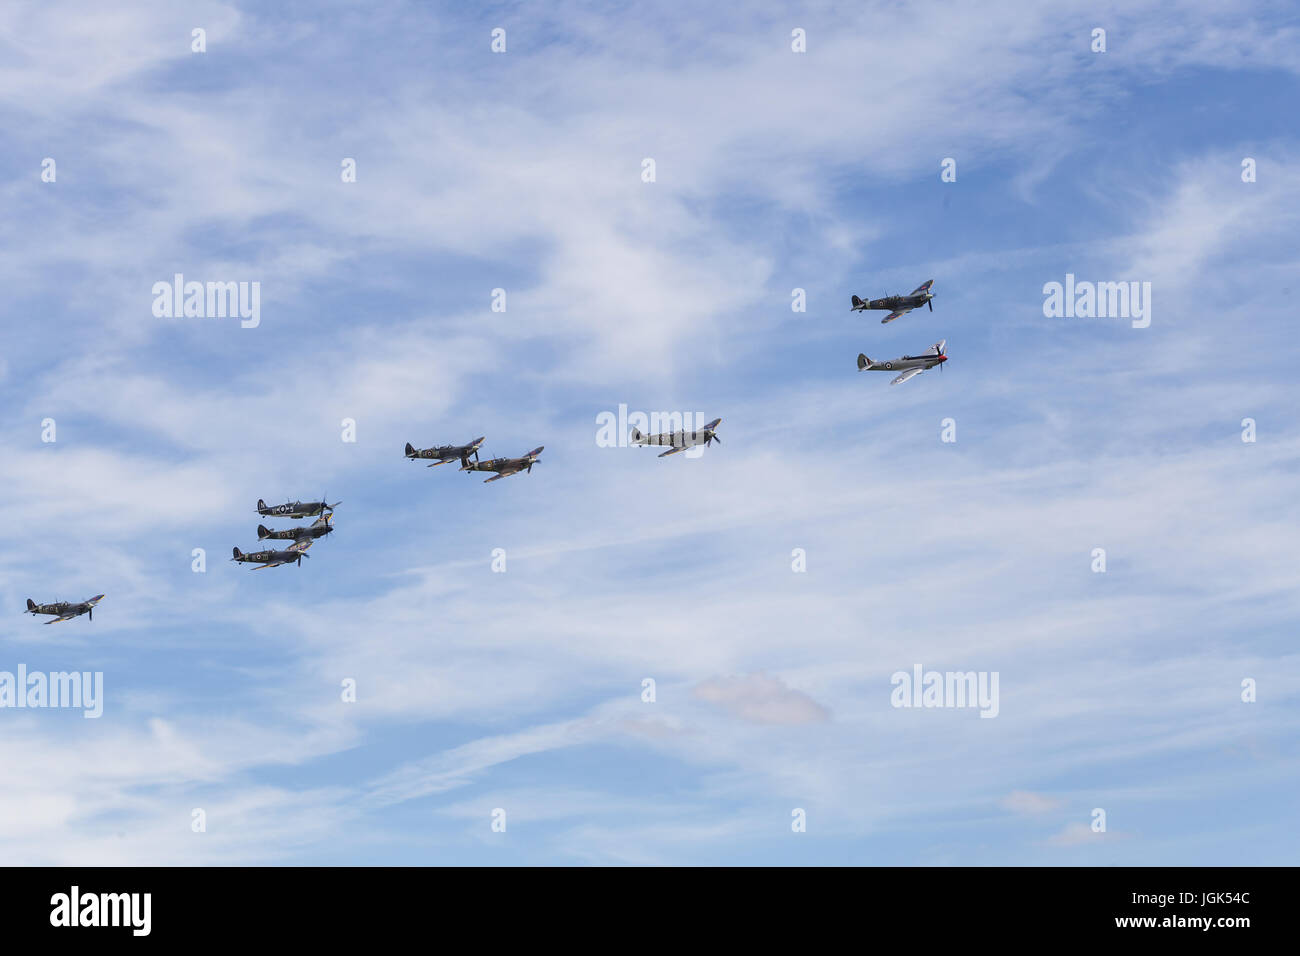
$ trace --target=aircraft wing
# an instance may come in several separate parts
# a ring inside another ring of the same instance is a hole
[[[660,458],[675,454],[686,449],[684,445],[678,445],[659,455]]]
[[[294,543],[289,546],[286,550],[292,552],[304,552],[312,546],[313,540],[310,536],[305,536],[297,539]]]
[[[932,287],[934,280],[930,279],[925,282],[910,293],[912,296],[927,291]]]
[[[71,620],[77,615],[63,615],[43,623],[47,625]]]
[[[882,324],[888,323],[912,311],[909,307],[904,309],[896,310],[881,320]]]
[[[484,483],[489,483],[500,479],[506,477],[515,473],[516,472],[501,472],[488,479],[485,479]]]
[[[925,370],[920,367],[914,367],[904,371],[892,380],[890,384],[894,385],[902,383],[919,374]]]

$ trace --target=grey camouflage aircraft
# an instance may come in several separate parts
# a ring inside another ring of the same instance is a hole
[[[280,540],[292,540],[294,543],[288,547],[288,551],[305,551],[310,548],[316,539],[326,536],[335,530],[330,523],[331,515],[327,513],[319,518],[310,526],[279,530],[271,530],[260,524],[257,529],[259,541],[267,539]]]
[[[899,370],[900,374],[891,381],[891,385],[900,384],[928,369],[946,362],[948,357],[944,352],[947,340],[941,340],[918,356],[906,356],[890,361],[873,361],[864,354],[859,354],[857,361],[859,370],[875,370],[888,371]]]
[[[933,312],[932,300],[934,296],[930,290],[935,280],[930,279],[907,295],[895,295],[873,300],[865,301],[853,294],[851,311],[880,310],[890,310],[890,314],[881,320],[882,324],[886,324],[923,305],[928,305]]]
[[[56,602],[48,604],[38,604],[27,598],[27,612],[35,615],[40,614],[55,615],[54,619],[42,623],[49,624],[67,621],[84,614],[89,615],[89,619],[93,621],[93,609],[106,595],[100,594],[85,601],[76,603],[64,602]]]
[[[708,446],[714,441],[721,443],[720,437],[716,436],[716,429],[721,422],[720,417],[705,425],[701,429],[688,432],[684,430],[647,436],[633,426],[630,437],[630,443],[636,445],[674,446],[668,451],[662,453],[657,457],[665,457],[701,444]]]
[[[232,561],[243,563],[250,563],[259,564],[253,570],[293,563],[300,565],[302,557],[311,557],[300,550],[266,550],[249,553],[244,553],[234,546]]]
[[[485,441],[485,437],[480,437],[467,444],[460,446],[450,445],[440,446],[424,449],[416,449],[411,443],[407,443],[405,449],[405,457],[411,460],[426,459],[434,459],[428,467],[432,467],[460,459],[463,465],[468,463],[468,459],[471,455],[478,461],[478,450]]]
[[[538,461],[538,457],[545,447],[539,446],[524,456],[517,458],[496,458],[485,461],[463,462],[460,471],[483,471],[498,472],[492,478],[486,479],[483,483],[487,483],[525,471],[530,472],[533,465]]]
[[[316,516],[326,511],[333,511],[341,501],[330,504],[323,500],[319,501],[307,502],[296,501],[274,506],[267,506],[263,500],[259,499],[257,505],[257,514],[269,517],[280,517],[298,519]]]

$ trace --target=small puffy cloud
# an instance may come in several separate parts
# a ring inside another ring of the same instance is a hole
[[[829,711],[806,694],[788,686],[778,678],[760,672],[754,674],[710,679],[698,684],[693,690],[693,695],[697,698],[722,707],[733,715],[755,723],[792,725],[827,721],[830,715]]]
[[[1057,799],[1046,795],[1027,791],[1015,790],[1001,801],[1001,806],[1010,811],[1023,814],[1038,814],[1047,812],[1059,807],[1061,802]]]
[[[1100,840],[1105,836],[1104,832],[1094,832],[1089,825],[1081,822],[1074,822],[1067,825],[1060,831],[1047,839],[1047,844],[1052,846],[1069,847]]]

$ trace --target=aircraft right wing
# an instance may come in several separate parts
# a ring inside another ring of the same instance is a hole
[[[904,309],[896,310],[881,320],[882,325],[888,323],[912,311],[909,307]]]
[[[314,539],[308,536],[297,538],[294,543],[289,546],[286,550],[292,552],[304,552],[311,547]]]
[[[929,279],[910,293],[912,296],[929,290],[933,284],[934,280],[933,279]]]
[[[890,384],[895,385],[906,381],[924,371],[922,367],[914,367],[904,371],[892,380]]]

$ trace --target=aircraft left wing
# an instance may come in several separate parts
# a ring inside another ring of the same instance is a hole
[[[924,371],[922,367],[916,367],[905,370],[891,381],[891,385],[899,384],[908,380]]]
[[[668,451],[661,453],[658,457],[660,458],[675,454],[686,449],[684,445],[676,445]]]
[[[909,307],[908,309],[901,309],[893,312],[881,320],[882,324],[888,323],[912,311]]]
[[[64,615],[45,622],[46,625],[71,620],[77,615]]]

